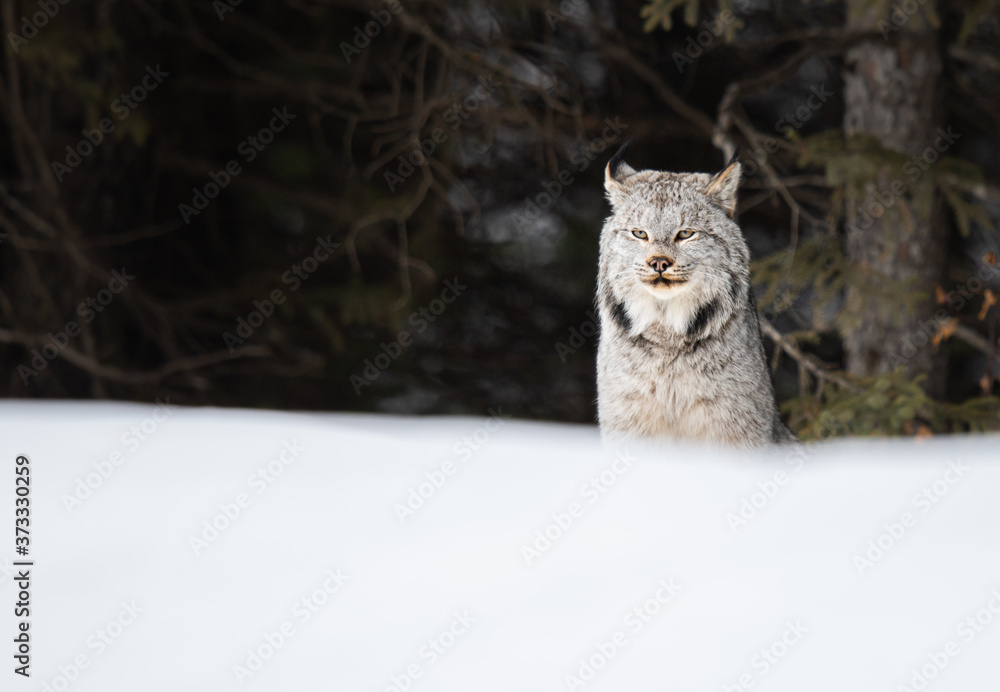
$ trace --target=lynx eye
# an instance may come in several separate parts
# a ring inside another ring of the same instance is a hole
[[[695,233],[695,231],[690,229],[685,229],[678,232],[674,240],[685,240],[691,238]]]
[[[632,232],[633,236],[641,240],[648,240],[648,235],[645,231],[634,229],[630,232]]]

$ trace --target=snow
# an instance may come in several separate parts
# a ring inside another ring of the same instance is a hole
[[[0,621],[4,690],[276,690],[677,691],[930,690],[995,691],[1000,677],[1000,470],[1000,436],[826,443],[798,457],[783,449],[757,458],[675,445],[623,452],[602,448],[594,427],[521,422],[504,417],[419,419],[355,414],[304,414],[112,404],[0,402],[0,534]],[[31,458],[31,679],[15,675],[12,640],[17,634],[13,526],[15,457]],[[411,488],[418,492],[428,473],[440,484],[418,509],[400,518]],[[548,529],[550,544],[535,540]]]

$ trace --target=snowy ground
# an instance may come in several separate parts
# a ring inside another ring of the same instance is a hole
[[[1000,437],[830,444],[791,458],[749,459],[675,447],[620,457],[600,446],[595,428],[477,419],[424,419],[6,401],[0,412],[0,654],[2,690],[143,691],[169,690],[568,691],[997,691],[1000,680]],[[30,680],[14,674],[18,629],[14,521],[16,456],[31,460]]]

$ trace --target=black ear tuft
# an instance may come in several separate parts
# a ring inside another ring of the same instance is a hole
[[[741,146],[737,145],[731,158],[727,165],[727,167],[733,163],[738,162],[741,151]]]
[[[611,178],[615,178],[619,167],[623,163],[625,155],[629,149],[633,141],[632,139],[628,139],[623,144],[610,160],[608,164],[608,172]]]

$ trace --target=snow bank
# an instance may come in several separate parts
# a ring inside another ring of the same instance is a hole
[[[342,690],[611,691],[996,690],[1000,672],[999,437],[837,443],[756,460],[679,447],[619,454],[602,449],[594,428],[517,422],[500,415],[478,419],[406,419],[383,416],[294,414],[142,406],[8,401],[0,404],[0,534],[0,632],[5,690]],[[15,617],[14,514],[16,456],[27,455],[31,472],[30,618]],[[13,641],[23,620],[30,620],[30,680],[14,674]]]

